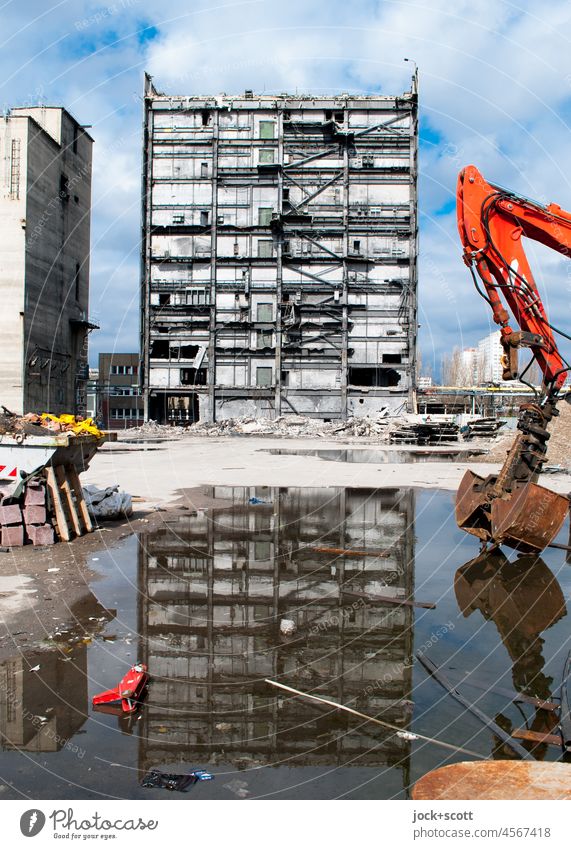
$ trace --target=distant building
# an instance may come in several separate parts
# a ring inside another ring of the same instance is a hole
[[[66,110],[60,107],[13,108],[0,119],[0,234],[0,403],[16,412],[85,413],[88,372],[88,333],[94,326],[88,319],[92,138]]]
[[[119,429],[138,426],[144,422],[143,401],[140,389],[139,378],[139,355],[135,353],[100,353],[99,358],[98,398],[99,418],[106,429]]]
[[[86,392],[86,416],[96,419],[99,415],[99,393],[98,389],[99,379],[99,373],[98,369],[89,369],[89,377]]]
[[[479,374],[479,359],[478,348],[466,348],[461,351],[460,362],[460,373],[458,381],[458,385],[467,386],[472,386],[478,384]]]
[[[498,383],[502,382],[503,368],[501,362],[504,352],[501,342],[501,333],[499,330],[491,333],[483,339],[478,342],[478,356],[480,363],[480,383]]]

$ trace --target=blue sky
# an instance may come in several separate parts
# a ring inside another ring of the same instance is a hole
[[[462,261],[454,214],[456,172],[474,162],[489,180],[571,210],[571,186],[567,166],[571,144],[571,72],[568,65],[571,5],[557,0],[550,3],[450,0],[383,1],[291,0],[285,5],[271,0],[181,2],[177,0],[56,0],[0,0],[0,101],[3,110],[21,104],[63,104],[80,122],[92,125],[94,154],[91,282],[91,310],[102,326],[91,338],[91,360],[102,350],[135,350],[138,345],[138,305],[142,91],[144,70],[153,74],[158,89],[174,93],[228,93],[244,91],[371,92],[399,93],[409,88],[411,67],[403,57],[416,60],[420,73],[421,131],[420,182],[420,337],[424,365],[438,371],[442,353],[456,346],[470,346],[491,329],[489,309],[475,292]],[[554,323],[566,327],[571,281],[569,261],[532,244],[528,254]]]

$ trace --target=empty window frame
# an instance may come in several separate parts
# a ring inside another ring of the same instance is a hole
[[[200,174],[201,178],[207,178],[208,176],[208,163],[206,162],[201,162],[200,169]]]
[[[271,148],[267,148],[259,150],[259,158],[258,160],[260,164],[273,164],[275,161],[275,149]]]
[[[272,348],[273,339],[273,335],[271,331],[261,330],[257,330],[257,349]]]
[[[256,320],[259,322],[273,322],[273,303],[258,303],[257,305]]]
[[[261,226],[269,226],[271,221],[273,212],[273,208],[269,207],[259,207],[258,212],[258,224]]]
[[[204,210],[200,211],[200,225],[203,226],[208,226],[209,222],[209,213],[207,210]]]
[[[275,139],[275,121],[260,121],[259,128],[259,139]]]
[[[256,368],[256,385],[259,387],[264,387],[271,386],[272,382],[272,375],[273,371],[271,367],[260,366]]]
[[[272,257],[273,253],[273,241],[271,240],[259,239],[257,245],[257,253],[258,257],[266,257],[264,258]]]

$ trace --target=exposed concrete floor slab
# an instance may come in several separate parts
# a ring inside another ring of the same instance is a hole
[[[150,443],[147,451],[142,443],[139,450],[121,451],[121,443],[108,444],[95,456],[88,471],[82,474],[82,482],[105,486],[118,483],[122,489],[143,499],[149,507],[170,504],[180,497],[181,491],[204,485],[234,486],[311,487],[355,487],[362,488],[421,487],[455,490],[467,468],[483,476],[499,470],[499,464],[478,462],[458,463],[453,461],[416,463],[354,463],[333,462],[306,455],[271,455],[267,449],[285,448],[291,450],[361,448],[383,451],[390,447],[385,443],[363,442],[302,438],[298,439],[248,437],[185,437],[158,445]],[[571,488],[570,476],[557,474],[543,477],[542,483],[555,491],[566,494]],[[451,443],[448,448],[465,450],[470,447],[462,443]]]

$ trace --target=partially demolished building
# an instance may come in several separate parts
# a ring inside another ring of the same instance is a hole
[[[145,98],[141,351],[146,415],[158,421],[180,423],[248,415],[272,417],[293,413],[330,420],[373,414],[386,407],[395,410],[411,404],[415,380],[417,313],[416,230],[417,95],[415,79],[410,91],[398,97],[342,95],[329,97],[291,95],[173,96],[158,93],[147,76]]]

